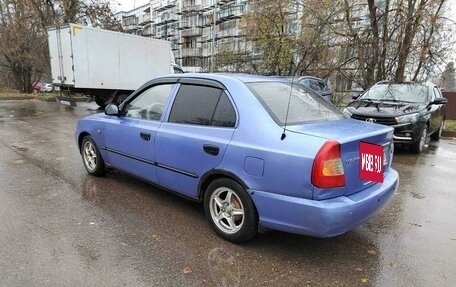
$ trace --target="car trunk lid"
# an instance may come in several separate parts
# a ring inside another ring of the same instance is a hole
[[[341,160],[344,168],[345,180],[345,186],[336,188],[326,188],[324,189],[315,187],[313,199],[325,199],[345,195],[349,195],[363,190],[377,183],[376,182],[360,179],[360,142],[363,142],[382,146],[384,151],[383,171],[385,176],[390,167],[392,158],[393,146],[392,142],[393,130],[391,127],[348,119],[342,120],[330,121],[290,126],[287,129],[294,132],[324,138],[328,140],[335,140],[340,143]]]

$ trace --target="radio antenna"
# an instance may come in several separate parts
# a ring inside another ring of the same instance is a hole
[[[290,105],[292,94],[294,82],[295,75],[297,71],[298,67],[297,66],[293,73],[291,81],[290,92],[288,101],[287,105],[287,109],[285,121],[283,131],[281,137],[282,142],[286,137],[286,131],[288,119]]]

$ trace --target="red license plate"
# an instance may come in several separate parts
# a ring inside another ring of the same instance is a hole
[[[381,183],[383,182],[384,164],[384,151],[383,147],[379,145],[362,142],[360,142],[360,179],[368,181],[380,182]]]

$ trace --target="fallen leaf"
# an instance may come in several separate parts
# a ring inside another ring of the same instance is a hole
[[[355,268],[354,270],[360,272],[364,271],[362,270],[364,269],[357,267],[359,268]]]
[[[374,250],[368,250],[368,254],[372,255],[376,255],[378,253]]]
[[[192,273],[192,269],[190,267],[186,267],[183,269],[183,273],[186,274],[188,274]]]
[[[369,281],[367,279],[363,278],[361,279],[361,283],[366,283]]]

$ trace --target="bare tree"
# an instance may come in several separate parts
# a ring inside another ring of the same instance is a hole
[[[442,32],[445,27],[445,19],[443,15],[446,0],[420,0],[382,1],[368,0],[366,3],[344,0],[345,12],[345,22],[350,32],[347,40],[354,43],[354,51],[357,56],[359,63],[358,67],[362,86],[367,87],[378,81],[388,79],[398,81],[403,81],[407,78],[413,80],[418,80],[426,77],[438,61],[441,61],[445,54],[445,49],[440,49],[445,37]],[[367,14],[362,10],[367,3]],[[354,30],[354,26],[359,27]]]
[[[70,23],[89,24],[93,26],[114,30],[122,30],[120,25],[114,18],[108,0],[91,0],[87,1],[79,0],[0,0],[0,63],[11,76],[15,88],[26,93],[32,92],[32,83],[40,79],[43,74],[49,72],[49,58],[46,28],[50,26]]]

